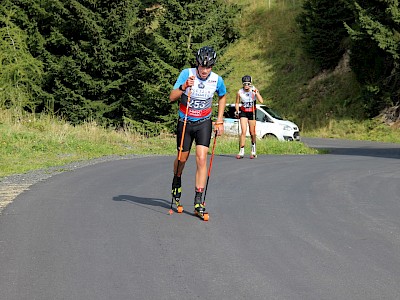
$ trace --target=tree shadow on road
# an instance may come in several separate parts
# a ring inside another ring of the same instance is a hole
[[[368,141],[346,140],[337,139],[321,138],[303,138],[302,140],[307,146],[312,148],[326,151],[326,154],[340,155],[365,156],[376,157],[389,158],[400,159],[400,144],[392,143],[387,143]]]
[[[367,156],[373,157],[390,158],[399,159],[400,157],[400,148],[395,149],[395,148],[390,149],[386,148],[375,148],[371,149],[365,148],[325,148],[326,151],[328,151],[328,154],[341,155]]]
[[[112,198],[113,201],[122,201],[134,204],[147,209],[160,213],[165,214],[163,213],[168,214],[171,206],[171,202],[169,199],[169,201],[164,199],[154,198],[138,197],[130,195],[119,195]],[[194,213],[191,213],[184,210],[183,213],[193,216],[194,216]],[[152,207],[153,207],[165,208],[166,209],[161,211],[161,210],[153,208]],[[177,212],[174,204],[173,208],[173,212]]]

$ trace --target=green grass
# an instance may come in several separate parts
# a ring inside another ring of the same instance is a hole
[[[88,123],[78,126],[73,126],[61,120],[45,115],[35,116],[31,115],[15,118],[11,111],[0,110],[0,177],[27,172],[32,170],[55,166],[61,166],[76,161],[91,159],[111,155],[126,155],[130,154],[151,155],[176,155],[176,139],[172,134],[163,133],[158,136],[149,138],[137,133],[126,130],[117,131],[103,128],[94,123]],[[258,144],[258,154],[313,154],[317,151],[308,148],[301,143],[284,143],[276,141],[261,140]],[[215,154],[236,154],[238,147],[237,137],[222,136],[218,138]]]
[[[146,154],[168,154],[175,149],[165,134],[152,138],[145,138],[140,135],[123,131],[117,131],[103,128],[93,123],[87,123],[80,126],[73,126],[61,120],[45,115],[36,116],[32,115],[15,118],[15,114],[10,111],[0,110],[0,177],[12,174],[21,173],[36,169],[61,165],[76,161],[95,158],[107,155]]]
[[[329,119],[326,127],[306,132],[308,137],[333,138],[342,138],[354,140],[364,140],[380,142],[396,143],[400,143],[400,129],[392,128],[375,119],[356,122],[354,120],[348,119],[341,120]]]
[[[300,142],[283,142],[273,139],[263,139],[257,141],[257,154],[280,155],[307,154],[317,154],[322,152],[310,148],[306,146]],[[222,135],[224,136],[218,137],[216,149],[215,154],[225,154],[236,155],[238,152],[238,138],[235,136]],[[250,152],[250,138],[247,138],[246,143],[246,148],[248,155]]]

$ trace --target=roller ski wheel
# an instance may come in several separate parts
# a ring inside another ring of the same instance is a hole
[[[180,203],[179,199],[177,200],[178,199],[173,199],[174,204],[175,202],[176,208],[177,213],[182,213],[184,211],[183,207]],[[172,215],[173,214],[173,210],[171,205],[171,209],[169,211],[169,215]]]
[[[208,212],[205,212],[205,208],[204,204],[197,204],[195,205],[194,214],[204,221],[208,221],[209,220],[209,216]]]
[[[172,203],[175,203],[177,212],[180,213],[184,212],[183,211],[183,207],[180,203],[181,187],[176,187],[174,188],[173,188],[171,193],[172,195]],[[171,203],[171,208],[169,212],[169,214],[172,214],[172,205]]]
[[[237,154],[239,155],[236,155],[237,160],[238,159],[241,159],[245,156],[241,155]]]
[[[257,156],[256,154],[252,154],[251,156],[250,154],[250,159],[254,159],[258,157]]]
[[[204,221],[208,221],[209,220],[209,216],[208,212],[199,212],[195,210],[194,212],[196,216],[197,216]]]
[[[183,210],[183,206],[180,204],[180,200],[179,198],[175,198],[174,200],[176,207],[178,213],[182,213],[184,209]]]
[[[177,211],[178,213],[182,213],[184,210],[182,205],[178,205],[180,206],[177,206]]]

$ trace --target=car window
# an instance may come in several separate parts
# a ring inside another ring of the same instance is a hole
[[[270,108],[264,105],[262,105],[261,108],[262,108],[267,112],[274,118],[279,120],[283,120],[283,118],[277,113]]]
[[[259,121],[263,122],[264,121],[264,117],[266,116],[261,110],[257,109],[256,114],[256,120]]]
[[[224,117],[227,118],[235,118],[235,114],[234,116],[235,111],[235,107],[233,106],[229,106],[227,107],[226,108],[224,113]]]

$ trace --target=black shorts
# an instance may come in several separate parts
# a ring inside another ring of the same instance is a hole
[[[187,121],[186,126],[183,144],[183,152],[191,151],[190,150],[194,139],[196,145],[201,145],[209,147],[211,138],[212,130],[212,122],[211,118],[209,119],[203,120],[191,123],[192,122]],[[177,150],[179,151],[180,146],[181,142],[182,133],[184,125],[184,121],[178,119],[177,130]]]
[[[256,113],[255,111],[253,116],[253,112],[248,112],[240,111],[239,117],[242,118],[246,118],[250,120],[255,120]]]

